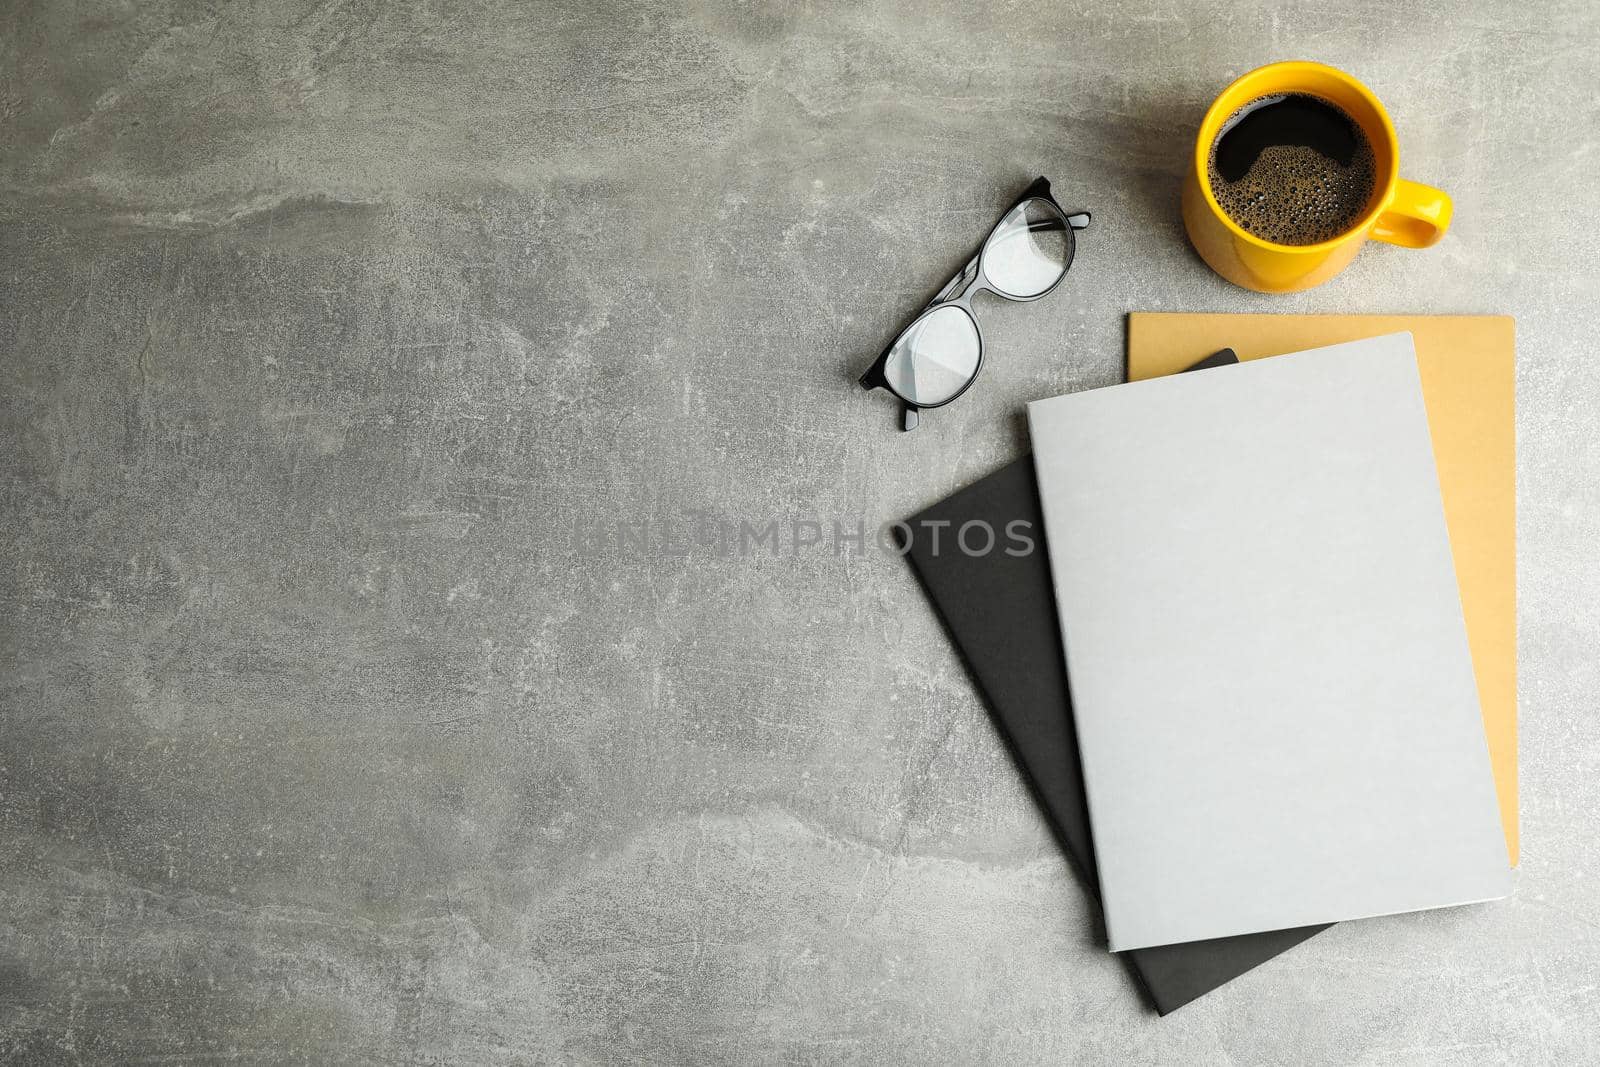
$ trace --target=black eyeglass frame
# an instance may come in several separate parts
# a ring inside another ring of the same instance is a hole
[[[1019,302],[1031,302],[1049,295],[1064,281],[1075,257],[1075,232],[1088,227],[1092,218],[1088,211],[1068,212],[1052,197],[1049,180],[1041,176],[1002,211],[974,255],[892,339],[869,368],[860,376],[859,383],[866,391],[883,388],[904,404],[903,430],[916,429],[919,411],[946,406],[962,396],[976,380],[983,364],[984,346],[981,329],[972,308],[973,300],[979,292],[989,292],[1004,299]],[[978,341],[977,363],[967,380],[952,396],[933,404],[918,404],[901,394],[889,383],[885,371],[888,358],[905,335],[931,314],[945,307],[956,307],[969,318]],[[984,255],[1005,220],[1020,206],[1034,199],[1046,201],[1066,222],[1067,251],[1061,273],[1050,286],[1037,294],[1022,296],[1010,295],[990,281],[982,266]]]

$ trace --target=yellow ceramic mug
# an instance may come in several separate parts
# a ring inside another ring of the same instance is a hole
[[[1440,240],[1449,224],[1453,205],[1443,191],[1399,178],[1396,132],[1382,104],[1366,86],[1342,71],[1321,64],[1295,61],[1271,64],[1245,74],[1227,87],[1209,108],[1201,124],[1184,187],[1182,207],[1187,232],[1198,253],[1218,274],[1244,288],[1272,293],[1307,289],[1326,281],[1345,268],[1368,238],[1410,248],[1424,248]],[[1225,215],[1210,187],[1208,171],[1210,149],[1225,121],[1242,106],[1262,97],[1286,93],[1314,94],[1338,106],[1360,125],[1373,149],[1376,176],[1374,196],[1366,212],[1350,229],[1333,239],[1310,245],[1280,245],[1252,235]]]

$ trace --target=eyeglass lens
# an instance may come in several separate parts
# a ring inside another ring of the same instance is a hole
[[[1050,202],[1035,197],[1020,204],[1009,212],[997,227],[983,251],[982,268],[990,284],[1003,295],[1020,298],[1030,298],[1046,292],[1060,279],[1068,266],[1070,243],[1068,222]]]
[[[885,363],[884,374],[890,388],[913,405],[932,406],[943,403],[958,393],[976,373],[982,348],[976,324],[968,313],[960,307],[945,305],[932,310],[913,323],[897,340]]]

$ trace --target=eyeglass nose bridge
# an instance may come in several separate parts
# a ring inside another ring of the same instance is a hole
[[[986,284],[987,280],[983,270],[982,262],[984,249],[980,249],[934,298],[925,309],[924,314],[937,307],[952,303],[966,308],[970,313],[972,300],[978,291],[994,291],[992,287]]]

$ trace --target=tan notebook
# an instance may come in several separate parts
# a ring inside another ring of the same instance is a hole
[[[1232,348],[1243,361],[1405,331],[1413,336],[1464,617],[1510,861],[1518,863],[1516,690],[1514,320],[1503,316],[1365,316],[1229,314],[1132,313],[1128,325],[1128,380],[1135,381],[1177,373],[1219,348]]]

